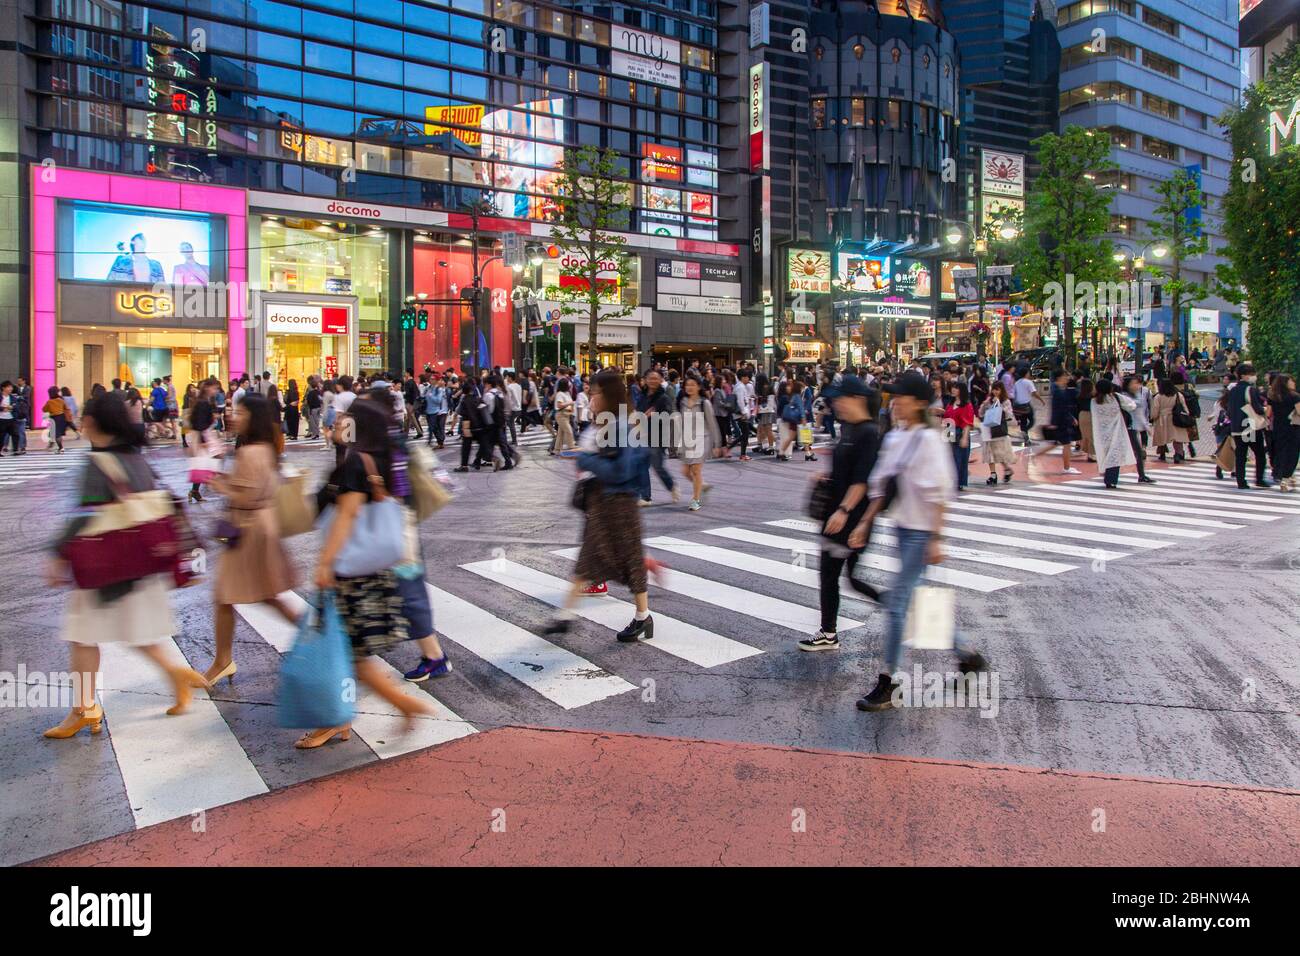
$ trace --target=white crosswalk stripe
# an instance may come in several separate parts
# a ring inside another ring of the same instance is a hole
[[[381,758],[393,757],[462,737],[475,732],[473,727],[434,699],[437,712],[434,716],[417,718],[410,733],[403,733],[403,719],[400,710],[359,684],[352,729]],[[297,630],[264,605],[237,605],[236,610],[265,640],[283,654],[292,646]],[[295,592],[284,592],[279,597],[298,613],[306,612],[309,604]],[[381,659],[376,658],[402,685],[405,692],[415,695],[422,692],[402,680],[402,674]]]
[[[1209,489],[1203,490],[1198,487],[1186,486],[1163,478],[1157,480],[1157,484],[1167,484],[1167,488],[1157,488],[1151,485],[1139,484],[1125,484],[1121,486],[1124,491],[1144,498],[1159,499],[1182,504],[1194,509],[1199,505],[1203,504],[1230,511],[1274,515],[1300,515],[1300,501],[1288,501],[1279,495],[1275,498],[1260,497],[1252,499],[1244,496],[1238,500],[1225,500],[1222,494]],[[1103,480],[1099,478],[1076,484],[1091,490],[1100,489]],[[1071,487],[1077,483],[1066,483]],[[1097,493],[1111,496],[1101,491]]]
[[[820,627],[820,613],[818,609],[779,600],[768,595],[740,588],[673,569],[668,569],[654,582],[657,588],[730,610],[756,619],[770,622],[804,634],[814,634]],[[841,617],[837,621],[837,631],[845,631],[860,626],[861,622]],[[551,553],[572,560],[578,556],[579,548],[557,550]]]
[[[38,479],[54,477],[79,470],[89,449],[85,447],[69,448],[62,454],[46,451],[41,447],[33,447],[33,443],[29,443],[29,451],[24,455],[16,456],[9,452],[0,458],[0,488],[16,486]]]
[[[1061,524],[1084,525],[1089,529],[1100,527],[1130,532],[1130,536],[1118,535],[1090,530],[1074,532],[1071,536],[1114,543],[1140,546],[1143,539],[1132,537],[1132,534],[1156,534],[1162,537],[1193,538],[1210,537],[1214,531],[1171,527],[1157,524],[1141,523],[1135,519],[1122,521],[1093,517],[1098,514],[1117,516],[1116,512],[1103,509],[1062,508],[1059,501],[1011,499],[999,495],[965,495],[958,501],[949,503],[948,508],[982,513],[992,516],[1005,515],[1031,519],[1035,521],[1048,520]],[[1027,525],[1023,520],[1010,525],[992,525],[1026,530]],[[1030,526],[1042,534],[1043,528],[1036,523]],[[1154,545],[1158,547],[1170,542]]]
[[[655,613],[654,637],[645,644],[703,667],[712,667],[759,654],[760,650],[663,614]],[[501,559],[461,565],[462,569],[507,586],[557,608],[562,607],[569,588],[569,582],[513,561]],[[583,599],[573,611],[577,616],[615,631],[621,630],[631,621],[635,611],[635,605],[607,596]]]
[[[1196,527],[1215,527],[1223,529],[1237,529],[1243,525],[1193,517],[1185,513],[1181,516],[1176,512],[1186,512],[1186,509],[1176,508],[1157,509],[1144,507],[1141,503],[1124,501],[1119,496],[1113,495],[1109,499],[1090,504],[1072,489],[1064,488],[1058,490],[1053,486],[1037,486],[1051,489],[1046,491],[1022,488],[1007,489],[1002,495],[1031,499],[1035,501],[1073,501],[1070,509],[1080,514],[1115,515],[1131,514],[1135,517],[1158,520],[1174,525]],[[980,500],[987,500],[982,496],[971,496]]]

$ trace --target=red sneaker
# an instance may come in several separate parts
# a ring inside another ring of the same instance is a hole
[[[589,585],[584,589],[583,593],[587,595],[599,595],[608,593],[608,587],[606,582],[601,582]]]

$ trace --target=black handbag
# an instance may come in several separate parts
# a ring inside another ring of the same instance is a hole
[[[1196,420],[1187,410],[1182,396],[1179,396],[1178,402],[1174,407],[1172,411],[1172,420],[1175,427],[1186,429],[1193,428],[1196,424]]]
[[[593,497],[599,490],[594,477],[587,477],[576,482],[572,493],[571,502],[572,506],[582,512],[586,512]]]
[[[836,502],[833,496],[833,488],[831,480],[825,476],[813,483],[806,508],[807,514],[812,518],[823,523],[828,520],[831,515],[836,509]]]

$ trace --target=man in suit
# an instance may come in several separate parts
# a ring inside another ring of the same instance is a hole
[[[1228,390],[1227,410],[1231,420],[1231,432],[1235,445],[1235,474],[1238,488],[1245,490],[1250,487],[1246,479],[1246,464],[1248,450],[1253,450],[1255,459],[1256,487],[1267,488],[1272,485],[1265,477],[1266,460],[1267,456],[1264,430],[1251,425],[1252,416],[1256,421],[1265,418],[1267,409],[1264,397],[1256,385],[1255,369],[1251,363],[1245,362],[1238,366],[1239,381]],[[1254,412],[1253,416],[1247,415],[1247,408]]]

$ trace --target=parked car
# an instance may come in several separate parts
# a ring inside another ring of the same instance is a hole
[[[966,362],[974,362],[979,358],[976,352],[945,352],[943,353],[932,353],[920,356],[918,360],[923,363],[928,363],[935,361],[942,365],[946,365],[949,361]]]
[[[1037,379],[1049,377],[1052,370],[1059,362],[1059,350],[1055,348],[1039,348],[1012,352],[1011,357],[1014,367],[1024,364],[1029,364],[1031,377]]]

